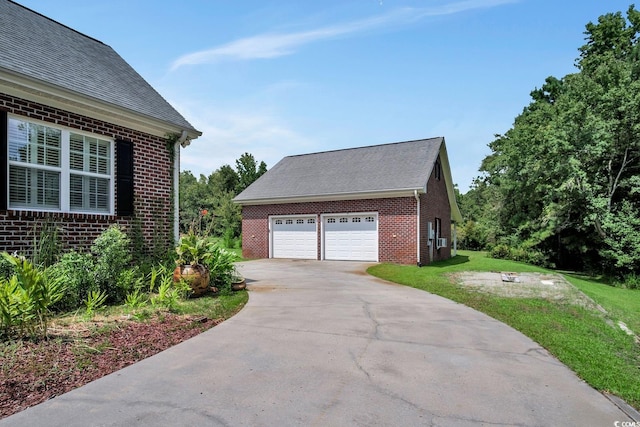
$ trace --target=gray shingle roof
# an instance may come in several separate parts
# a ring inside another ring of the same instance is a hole
[[[144,80],[140,75],[109,46],[9,0],[0,0],[0,69],[27,76],[51,85],[72,91],[88,97],[186,129],[195,131],[192,125]]]
[[[346,194],[369,193],[424,189],[444,140],[442,137],[428,139],[340,150],[285,157],[234,199],[238,203],[263,200],[300,198]]]

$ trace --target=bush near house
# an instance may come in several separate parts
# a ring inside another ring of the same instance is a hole
[[[53,227],[51,233],[39,237],[48,244],[34,243],[33,259],[29,260],[16,254],[12,255],[5,253],[0,258],[0,338],[46,337],[49,320],[56,314],[68,312],[83,313],[85,318],[92,318],[103,306],[126,303],[130,308],[142,311],[146,309],[175,311],[181,301],[189,296],[188,286],[173,280],[172,272],[175,266],[172,261],[154,265],[144,270],[132,264],[132,259],[139,259],[138,254],[132,254],[132,243],[125,231],[117,225],[112,225],[96,238],[88,252],[71,251],[62,255],[58,261],[48,266],[35,260],[52,259],[46,248],[56,247],[58,235]],[[226,250],[208,237],[200,237],[204,241],[210,240],[205,246],[207,265],[211,271],[211,286],[215,286],[227,296],[231,291],[230,284],[236,258],[235,253]]]

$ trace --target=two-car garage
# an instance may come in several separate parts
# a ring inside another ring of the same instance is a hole
[[[378,262],[378,213],[363,213],[277,216],[270,217],[270,257],[275,258],[310,259],[364,261]]]

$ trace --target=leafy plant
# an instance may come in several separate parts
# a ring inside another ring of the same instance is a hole
[[[120,301],[125,295],[118,292],[118,279],[123,270],[128,266],[131,261],[132,257],[130,249],[130,241],[126,234],[122,231],[118,225],[112,225],[97,238],[91,248],[91,252],[96,256],[94,277],[98,288],[106,294],[108,299],[114,302]]]
[[[66,283],[66,291],[63,296],[52,308],[57,311],[69,311],[74,310],[81,306],[87,295],[92,291],[97,290],[94,274],[94,262],[91,254],[85,254],[73,251],[64,254],[58,262],[50,267],[46,271],[47,275],[53,279],[62,280]]]
[[[34,334],[39,331],[46,337],[50,312],[50,307],[63,297],[65,290],[65,285],[62,280],[48,277],[44,272],[24,257],[18,257],[10,255],[5,252],[1,256],[13,265],[14,275],[9,279],[0,279],[0,311],[2,319],[2,329],[5,334],[10,335],[16,330],[21,334],[25,333]]]
[[[15,275],[8,279],[4,278],[0,278],[0,329],[4,335],[10,336],[15,328],[22,328],[25,319],[22,314],[23,312],[21,305],[21,294],[17,278]]]
[[[138,288],[137,288],[132,292],[128,293],[125,297],[125,304],[129,307],[133,309],[139,308],[147,304],[147,295]]]
[[[105,305],[107,298],[107,293],[103,290],[96,291],[95,290],[90,292],[84,302],[85,306],[85,314],[87,318],[92,318],[97,310]]]
[[[210,255],[207,260],[207,266],[210,272],[210,279],[212,286],[218,287],[221,291],[226,288],[230,288],[233,273],[235,268],[234,263],[237,259],[236,254],[217,245],[213,245],[210,251]]]
[[[117,301],[125,298],[127,294],[137,289],[141,289],[144,285],[144,277],[140,275],[137,267],[123,269],[118,277],[117,282]]]
[[[192,292],[193,291],[191,287],[186,281],[182,280],[176,282],[174,280],[173,285],[174,289],[176,293],[180,299],[187,299]],[[171,280],[173,281],[172,277]]]
[[[178,257],[177,263],[181,265],[192,265],[206,263],[211,256],[211,250],[213,245],[207,238],[199,236],[192,231],[191,231],[185,235],[183,235],[176,249]]]
[[[158,265],[160,266],[153,267],[147,276],[149,288],[150,293],[154,292],[159,285],[159,281],[163,275],[168,274],[167,268],[162,265]]]
[[[34,264],[45,267],[53,265],[59,259],[62,248],[61,240],[59,235],[60,229],[51,219],[47,219],[42,224],[38,240],[34,238],[33,252],[32,256]]]
[[[501,259],[509,259],[510,253],[510,249],[508,245],[504,244],[498,244],[492,248],[489,254],[490,258]]]
[[[152,305],[157,306],[161,306],[166,308],[170,310],[174,308],[178,300],[179,296],[175,290],[173,286],[173,280],[169,277],[165,277],[162,281],[158,289],[158,294],[152,297],[151,300]]]
[[[3,278],[8,279],[13,275],[14,271],[13,264],[7,260],[3,257],[0,257],[0,279]]]
[[[627,275],[620,281],[615,281],[614,284],[618,287],[629,289],[633,289],[635,290],[640,289],[640,274],[631,273]]]

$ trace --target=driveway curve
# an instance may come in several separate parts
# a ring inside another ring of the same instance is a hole
[[[0,426],[24,425],[71,426],[243,426],[419,426],[513,425],[522,426],[582,425],[613,426],[615,421],[631,421],[613,403],[581,381],[576,375],[535,343],[508,326],[467,307],[428,293],[379,280],[364,273],[369,264],[348,262],[263,260],[241,263],[238,268],[247,279],[250,298],[246,307],[236,316],[209,331],[150,358],[52,400],[0,421]]]

